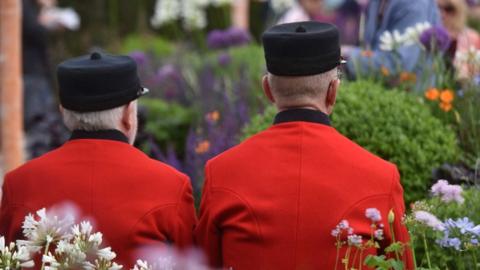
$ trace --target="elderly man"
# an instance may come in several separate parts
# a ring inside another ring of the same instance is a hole
[[[48,208],[64,202],[74,203],[79,209],[83,217],[93,218],[96,229],[104,234],[105,241],[118,255],[117,259],[127,270],[137,259],[136,249],[148,245],[172,244],[181,247],[191,246],[192,232],[196,222],[191,184],[187,176],[164,164],[149,158],[143,153],[132,146],[136,135],[137,125],[137,99],[148,91],[140,86],[135,62],[129,57],[94,53],[90,56],[85,56],[68,60],[60,64],[57,71],[60,95],[61,109],[65,123],[72,132],[71,139],[60,148],[30,162],[6,175],[3,190],[3,196],[0,213],[0,235],[6,235],[7,242],[22,238],[21,223],[26,215],[44,207]]]
[[[333,25],[315,22],[303,22],[275,26],[268,30],[263,36],[268,73],[263,80],[264,93],[279,108],[273,126],[209,161],[206,167],[206,177],[201,205],[199,221],[194,234],[198,244],[207,254],[212,266],[238,269],[333,269],[336,264],[343,269],[344,265],[336,259],[335,238],[330,234],[340,221],[348,220],[355,234],[369,240],[372,231],[371,222],[365,215],[366,209],[375,208],[381,212],[382,222],[387,225],[387,215],[392,208],[396,216],[394,227],[397,239],[404,241],[408,239],[406,229],[401,226],[400,219],[404,212],[403,192],[396,167],[366,151],[340,134],[330,126],[329,115],[333,110],[339,85],[338,68],[341,62],[338,30]],[[391,231],[385,225],[385,245],[392,239]],[[357,260],[354,268],[359,268]],[[375,252],[368,250],[363,254]]]

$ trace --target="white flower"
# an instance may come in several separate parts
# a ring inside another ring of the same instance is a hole
[[[425,22],[421,23],[418,23],[405,29],[404,38],[405,45],[421,44],[420,43],[419,38],[422,33],[426,30],[430,28],[431,28],[431,24],[429,22]]]
[[[281,13],[290,8],[295,4],[295,0],[271,0],[270,3],[273,10],[277,13]]]
[[[123,266],[121,265],[116,264],[118,263],[114,263],[107,269],[110,270],[119,270],[123,268]]]
[[[148,264],[148,262],[147,261],[137,260],[136,264],[133,269],[134,270],[153,270],[153,266]]]
[[[61,219],[56,216],[49,216],[47,213],[45,208],[44,208],[36,212],[40,220],[36,220],[33,215],[29,214],[25,219],[22,226],[24,235],[28,240],[20,240],[16,242],[20,245],[25,246],[32,252],[37,252],[46,245],[71,237],[67,232],[69,227],[73,224],[73,217],[69,216]]]
[[[205,4],[201,2],[196,2],[197,0],[187,0],[189,1],[184,0],[182,6],[182,15],[183,23],[184,27],[188,30],[203,29],[207,26],[207,22],[206,11],[201,7]]]
[[[397,30],[394,30],[393,33],[388,31],[385,31],[380,37],[380,46],[379,44],[380,49],[386,51],[390,51],[395,50],[401,46],[402,46],[405,41],[405,37]]]
[[[98,254],[99,258],[107,261],[112,261],[116,256],[115,252],[112,251],[110,247],[106,247],[108,248],[104,248],[97,251],[97,256]]]
[[[181,0],[157,0],[155,7],[155,11],[153,16],[150,21],[152,26],[156,28],[160,27],[163,25],[179,19],[180,19],[181,9]]]
[[[377,229],[376,231],[375,229],[374,236],[377,240],[383,240],[384,232],[382,229]]]
[[[15,245],[15,243],[11,243],[8,245],[6,245],[4,237],[0,237],[0,269],[10,269],[12,270],[24,268],[30,268],[34,267],[34,263],[30,256],[30,254],[26,247],[22,246]]]
[[[98,232],[89,236],[88,241],[92,243],[97,246],[99,246],[102,242],[102,237],[103,237],[102,233]]]

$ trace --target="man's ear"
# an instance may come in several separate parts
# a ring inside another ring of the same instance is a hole
[[[59,106],[59,110],[60,114],[63,114],[64,110],[63,106],[59,105],[58,108]]]
[[[274,103],[275,101],[275,100],[272,93],[270,85],[268,78],[268,75],[265,75],[263,78],[262,82],[263,90],[265,95],[270,101],[270,102]]]
[[[131,102],[124,106],[122,113],[122,123],[121,123],[125,130],[129,130],[132,128],[133,124],[131,121],[131,119],[130,115],[133,111],[133,102]]]
[[[334,79],[336,80],[331,81],[328,89],[327,94],[326,92],[325,106],[327,110],[327,114],[331,114],[335,105],[336,101],[337,93],[338,90],[340,85],[340,80],[338,79]]]

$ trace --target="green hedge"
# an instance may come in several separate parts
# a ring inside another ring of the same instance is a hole
[[[396,164],[401,172],[406,201],[410,202],[424,198],[427,190],[431,183],[432,170],[445,162],[452,162],[457,160],[459,152],[454,131],[432,115],[429,109],[415,96],[401,91],[388,91],[381,86],[367,81],[359,81],[343,84],[340,89],[336,107],[332,117],[333,124],[337,130],[360,145],[377,155]],[[276,110],[271,107],[266,110],[264,115],[253,118],[250,124],[244,128],[243,138],[250,136],[270,126]]]

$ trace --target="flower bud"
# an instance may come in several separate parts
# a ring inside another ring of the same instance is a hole
[[[388,217],[388,221],[389,223],[393,223],[395,220],[395,215],[393,211],[393,210],[392,208],[389,212]]]

